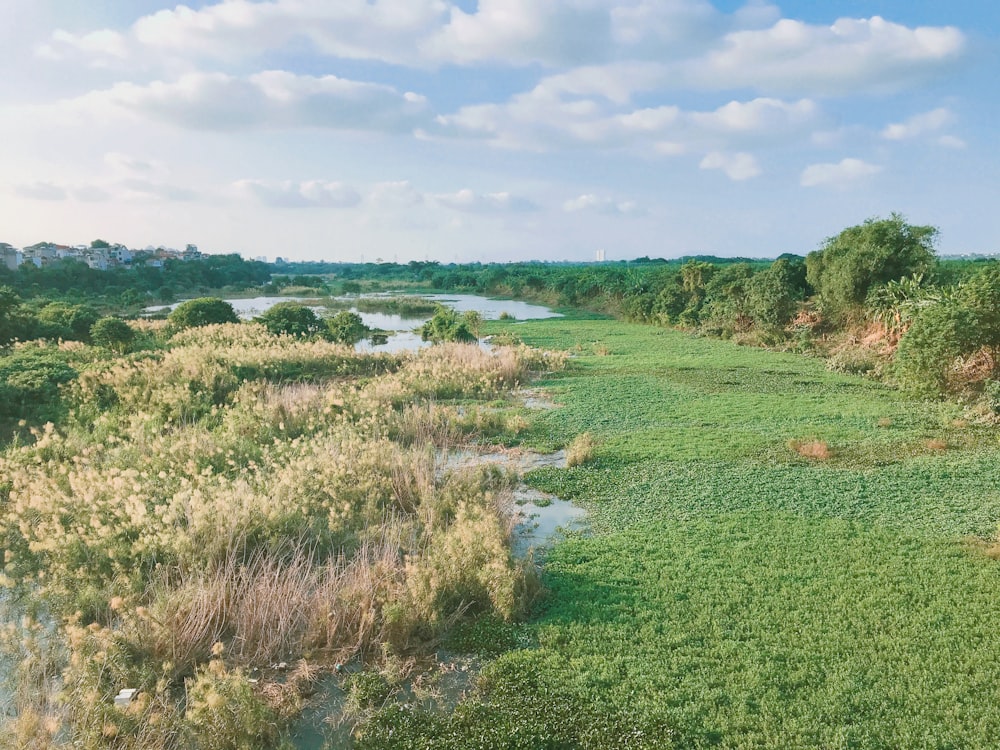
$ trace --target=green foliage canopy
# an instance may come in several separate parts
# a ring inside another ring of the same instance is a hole
[[[186,301],[171,312],[168,319],[173,324],[179,328],[197,327],[214,324],[239,322],[239,319],[232,306],[229,302],[215,297],[204,297]]]
[[[809,254],[806,259],[807,279],[817,292],[827,314],[837,320],[844,320],[861,309],[871,289],[888,282],[928,271],[936,261],[933,248],[938,232],[935,227],[909,225],[901,215],[894,213],[887,219],[869,219],[862,224],[847,228],[834,237],[827,239],[822,248]]]
[[[289,300],[276,304],[254,320],[265,326],[271,333],[307,337],[318,335],[325,330],[323,323],[311,308],[294,301]]]
[[[135,332],[125,321],[115,317],[104,317],[94,323],[89,334],[94,344],[111,350],[119,354],[124,354],[129,350],[135,338]]]

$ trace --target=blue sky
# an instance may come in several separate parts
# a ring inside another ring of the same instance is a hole
[[[677,0],[205,0],[181,6],[158,0],[4,0],[0,19],[0,240],[23,246],[43,239],[75,244],[100,237],[134,246],[195,243],[207,251],[300,259],[589,260],[602,248],[610,259],[707,253],[764,257],[807,252],[846,226],[897,211],[917,223],[940,227],[940,253],[998,252],[997,75],[1000,71],[1000,4],[967,1],[799,2]]]

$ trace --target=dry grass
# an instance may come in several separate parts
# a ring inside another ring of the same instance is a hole
[[[883,428],[887,428],[893,425],[893,419],[886,417],[884,417],[879,419],[876,423],[878,427]]]
[[[926,441],[925,446],[932,451],[945,451],[948,447],[948,443],[944,440],[939,438],[935,438]]]
[[[821,461],[828,460],[833,457],[833,452],[825,441],[816,439],[809,439],[805,440],[790,440],[787,445],[793,451],[799,455],[812,460]]]
[[[576,437],[566,448],[566,462],[568,467],[579,466],[588,463],[594,459],[596,453],[597,443],[593,436],[588,432],[584,432]]]

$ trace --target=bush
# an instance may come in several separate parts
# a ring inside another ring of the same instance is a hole
[[[371,333],[372,329],[365,325],[362,319],[358,314],[348,311],[341,311],[327,321],[327,333],[330,339],[334,342],[353,345]]]
[[[316,336],[325,330],[322,322],[311,308],[293,301],[285,301],[273,306],[262,315],[254,320],[264,325],[272,334],[285,334],[302,337]]]
[[[471,321],[458,314],[455,310],[441,306],[432,318],[425,323],[420,330],[422,340],[436,343],[443,342],[474,342],[478,340],[470,325]]]
[[[113,317],[105,317],[95,322],[90,331],[90,337],[94,344],[111,350],[118,354],[123,354],[129,351],[135,338],[135,331],[123,320]]]
[[[0,358],[0,417],[26,418],[33,422],[42,422],[54,419],[60,411],[61,399],[60,386],[74,379],[78,372],[69,364],[67,356],[54,348],[46,348],[30,345],[25,348],[20,348],[10,355]]]
[[[953,302],[942,302],[920,310],[912,325],[900,341],[896,358],[896,371],[902,381],[918,390],[933,392],[944,392],[948,386],[948,372],[957,357],[969,354],[980,348],[981,336],[978,319],[971,310]]]
[[[179,328],[199,327],[213,324],[232,323],[238,323],[239,319],[230,303],[219,298],[211,297],[204,297],[187,301],[178,306],[168,317],[169,321]]]

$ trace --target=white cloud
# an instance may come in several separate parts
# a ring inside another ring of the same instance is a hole
[[[220,73],[194,73],[185,75],[173,82],[158,81],[145,85],[121,83],[107,90],[93,92],[70,102],[68,106],[80,108],[95,114],[106,114],[109,108],[165,122],[180,127],[203,130],[240,130],[258,128],[289,128],[310,127],[360,131],[411,132],[431,117],[425,98],[412,93],[401,93],[389,86],[353,81],[331,76],[316,77],[280,71],[267,71],[247,77],[235,77]]]
[[[869,19],[840,19],[830,26],[813,25],[784,18],[767,29],[735,31],[725,36],[720,46],[700,57],[687,60],[679,70],[678,82],[693,88],[723,89],[746,87],[757,91],[838,95],[867,91],[894,90],[935,75],[961,57],[965,49],[965,36],[955,27],[905,27],[876,16]]]
[[[181,5],[140,18],[126,31],[105,29],[77,35],[59,30],[39,51],[48,58],[83,56],[109,63],[147,64],[158,55],[186,63],[208,58],[232,62],[257,59],[269,51],[292,49],[329,56],[420,66],[493,63],[521,66],[536,63],[554,67],[655,62],[671,64],[664,84],[728,89],[745,87],[768,92],[842,93],[891,87],[927,77],[963,53],[965,38],[955,27],[907,27],[880,19],[840,19],[828,27],[781,18],[778,9],[768,2],[752,2],[734,13],[726,15],[705,0],[480,0],[468,11],[455,0],[223,0],[196,10]],[[614,90],[628,84],[617,83],[607,88]]]
[[[314,180],[300,182],[290,181],[240,180],[233,184],[238,194],[251,198],[269,207],[282,208],[346,208],[355,206],[361,202],[361,196],[356,190],[342,183]]]
[[[963,149],[967,147],[966,142],[960,138],[950,135],[943,135],[938,139],[938,143],[946,148],[959,149]]]
[[[846,158],[838,163],[821,163],[808,166],[802,173],[800,183],[803,187],[829,186],[842,188],[876,174],[882,171],[882,167],[868,163],[856,158]]]
[[[531,200],[504,192],[481,194],[468,189],[463,189],[454,193],[448,194],[440,194],[433,196],[436,202],[444,206],[452,209],[470,213],[504,213],[532,211],[537,210],[537,205]]]
[[[92,65],[103,66],[111,60],[122,61],[129,56],[128,41],[124,35],[113,30],[105,29],[77,35],[58,28],[52,33],[51,42],[39,45],[35,51],[37,56],[43,59],[54,60],[62,60],[68,51],[78,52],[87,58]]]
[[[587,193],[563,202],[563,210],[569,213],[592,212],[610,215],[635,215],[641,213],[637,204],[632,201],[620,201],[607,196],[601,196],[591,193]]]
[[[753,155],[744,152],[734,153],[711,152],[702,159],[699,165],[701,169],[718,169],[722,171],[733,181],[742,181],[753,178],[761,174],[761,169],[756,159]]]
[[[785,142],[790,136],[810,132],[824,117],[818,105],[807,98],[792,103],[766,97],[743,102],[733,101],[711,111],[685,111],[675,106],[667,105],[616,112],[605,103],[587,99],[566,99],[547,85],[547,79],[530,92],[517,95],[505,104],[492,104],[464,107],[454,114],[438,118],[438,132],[444,135],[480,137],[499,147],[536,150],[582,146],[613,149],[635,147],[667,155],[696,151],[728,150],[763,141]]]
[[[418,59],[417,46],[419,42],[441,28],[447,18],[447,4],[441,0],[272,0],[265,2],[251,2],[247,0],[224,0],[196,10],[183,5],[142,17],[117,39],[109,29],[78,35],[59,32],[38,51],[48,58],[71,58],[82,54],[105,59],[122,57],[122,49],[130,59],[146,62],[157,53],[167,59],[185,60],[204,59],[243,60],[295,44],[301,49],[303,41],[322,54],[348,58],[408,62]]]
[[[916,115],[900,123],[888,125],[881,133],[882,137],[889,140],[904,140],[939,131],[943,129],[954,122],[955,118],[952,112],[946,108],[938,108],[928,112]]]

